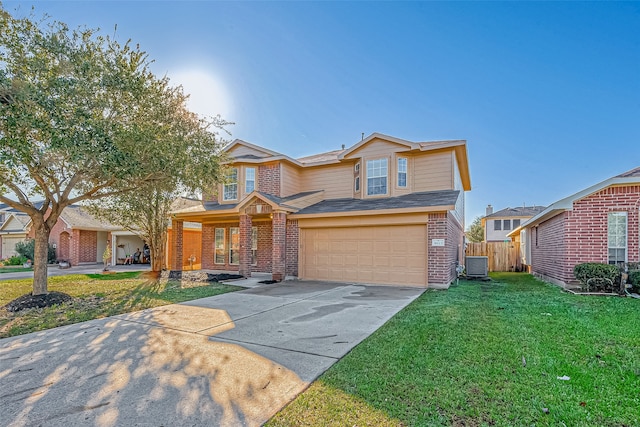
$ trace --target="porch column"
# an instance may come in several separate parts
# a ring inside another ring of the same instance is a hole
[[[172,222],[171,245],[171,250],[170,269],[174,271],[182,271],[183,267],[183,220],[178,220],[174,219]]]
[[[201,258],[201,269],[215,269],[214,261],[215,245],[215,226],[211,224],[202,224]]]
[[[272,222],[272,280],[282,281],[285,277],[286,259],[286,213],[282,212],[274,212]]]
[[[239,258],[239,274],[245,277],[251,277],[251,266],[252,244],[252,217],[246,214],[241,214],[239,220],[239,240],[240,245]]]

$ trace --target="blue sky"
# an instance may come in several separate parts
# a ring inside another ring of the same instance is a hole
[[[160,75],[166,74],[192,94],[191,109],[204,115],[220,114],[236,124],[228,128],[233,136],[298,158],[358,143],[362,134],[379,132],[414,141],[467,139],[473,191],[467,194],[467,221],[482,213],[489,202],[496,210],[525,204],[546,205],[586,187],[640,165],[640,2],[151,2],[50,2],[3,2],[5,8],[15,14],[26,15],[34,4],[36,17],[45,13],[74,27],[84,25],[112,34],[117,23],[117,38],[138,42],[154,61],[153,70]]]

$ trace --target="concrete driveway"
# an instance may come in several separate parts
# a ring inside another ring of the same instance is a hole
[[[258,426],[265,422],[323,372],[400,310],[422,293],[425,289],[289,281],[282,283],[142,311],[0,340],[0,425],[15,426],[119,426],[124,425],[135,426]]]

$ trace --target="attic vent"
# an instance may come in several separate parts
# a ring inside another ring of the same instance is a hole
[[[251,215],[268,214],[272,213],[272,209],[270,205],[266,204],[262,204],[256,203],[258,204],[251,205],[246,208],[245,211],[246,214]]]
[[[488,276],[488,256],[467,256],[465,261],[466,273],[467,277],[483,278]]]

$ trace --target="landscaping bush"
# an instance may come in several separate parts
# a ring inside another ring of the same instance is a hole
[[[602,292],[613,292],[618,293],[620,290],[620,271],[618,266],[600,263],[582,263],[584,264],[579,264],[574,267],[574,277],[580,281],[584,290]],[[590,281],[589,279],[595,279]]]
[[[629,271],[628,281],[631,283],[633,292],[640,293],[640,270]]]
[[[35,243],[35,239],[29,239],[22,242],[18,242],[15,247],[16,252],[23,256],[27,259],[34,260]],[[50,243],[48,246],[48,263],[56,263],[56,250]]]
[[[15,255],[11,257],[4,260],[3,260],[2,264],[5,266],[17,266],[21,265],[27,261],[27,258],[23,256],[19,255]]]

